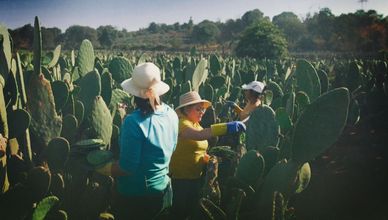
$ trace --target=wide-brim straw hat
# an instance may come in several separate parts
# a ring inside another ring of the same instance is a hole
[[[137,65],[134,69],[132,74],[132,78],[125,80],[121,83],[121,87],[122,87],[124,91],[130,94],[144,99],[148,98],[145,94],[147,90],[151,88],[154,90],[155,94],[159,96],[165,94],[169,89],[169,85],[161,81],[161,76],[160,70],[155,64],[148,62]]]
[[[179,106],[174,110],[177,110],[183,107],[188,106],[194,104],[200,103],[204,103],[204,107],[205,109],[212,105],[210,101],[203,99],[201,99],[200,95],[195,91],[191,91],[180,96],[179,101]]]
[[[265,87],[265,84],[259,81],[253,81],[247,84],[242,85],[242,89],[245,90],[252,90],[257,92],[261,94],[263,91]]]

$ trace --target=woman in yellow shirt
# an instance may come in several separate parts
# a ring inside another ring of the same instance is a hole
[[[202,99],[196,91],[191,91],[180,96],[179,105],[176,109],[179,119],[178,143],[175,151],[172,156],[170,164],[170,173],[172,178],[173,198],[173,203],[171,212],[173,219],[184,219],[191,215],[191,211],[195,209],[199,200],[200,180],[203,168],[209,158],[206,152],[208,145],[207,139],[216,136],[243,131],[245,131],[245,126],[242,122],[236,121],[211,125],[211,128],[202,128],[199,123],[206,110],[211,104],[209,101]]]

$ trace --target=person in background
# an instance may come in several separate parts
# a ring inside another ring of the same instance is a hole
[[[207,139],[216,136],[245,131],[245,126],[242,122],[236,121],[211,125],[211,128],[202,128],[199,123],[206,110],[211,104],[209,101],[202,99],[196,91],[191,91],[180,96],[179,105],[176,109],[179,119],[179,129],[178,142],[176,150],[173,154],[170,165],[170,174],[172,178],[173,198],[173,202],[171,211],[172,219],[185,219],[191,215],[198,203],[201,184],[201,176],[203,169],[210,157],[206,153],[208,146]]]
[[[176,112],[170,107],[162,102],[159,97],[169,90],[169,86],[161,80],[159,68],[152,63],[144,63],[135,67],[131,78],[126,80],[121,83],[122,89],[134,97],[134,101],[136,105],[136,109],[131,114],[126,116],[120,130],[120,156],[117,162],[110,163],[96,171],[100,173],[117,177],[116,182],[117,192],[113,202],[112,209],[116,219],[154,219],[166,206],[171,205],[171,201],[167,201],[171,196],[171,188],[169,174],[169,165],[172,154],[176,147],[178,132],[178,118]]]
[[[239,107],[235,102],[227,101],[226,104],[227,107],[233,107],[235,112],[238,114],[240,120],[243,121],[247,120],[251,112],[261,105],[262,103],[261,99],[263,92],[265,88],[265,84],[259,81],[253,81],[251,82],[243,85],[242,88],[244,91],[244,95],[246,102],[246,104],[244,108]]]

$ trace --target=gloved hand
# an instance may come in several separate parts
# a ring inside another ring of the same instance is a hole
[[[233,122],[228,122],[227,125],[227,133],[230,134],[235,133],[242,132],[246,130],[246,126],[243,122],[239,121],[231,121]]]
[[[223,123],[222,123],[211,125],[211,130],[212,136],[218,136],[222,135],[235,133],[243,131],[247,130],[246,129],[246,127],[244,123],[240,121],[231,121],[233,122]]]

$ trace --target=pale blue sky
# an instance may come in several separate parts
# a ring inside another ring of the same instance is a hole
[[[239,18],[247,11],[252,10],[257,8],[263,12],[265,16],[272,17],[286,11],[292,11],[301,18],[305,17],[308,12],[312,13],[317,12],[322,8],[326,7],[330,8],[333,14],[338,15],[342,13],[350,13],[362,8],[358,0],[295,0],[291,1],[279,0],[272,0],[268,1],[260,0],[150,0],[0,0],[0,22],[10,28],[17,28],[29,23],[33,24],[34,16],[39,16],[41,25],[45,27],[59,27],[63,31],[70,26],[76,24],[96,28],[101,25],[112,25],[120,29],[125,28],[129,31],[137,30],[140,28],[146,28],[151,22],[171,24],[176,22],[183,23],[187,22],[191,16],[195,24],[200,22],[205,19],[224,22],[228,19],[235,19]],[[388,15],[388,0],[369,0],[363,5],[364,10],[375,9],[379,14]]]

